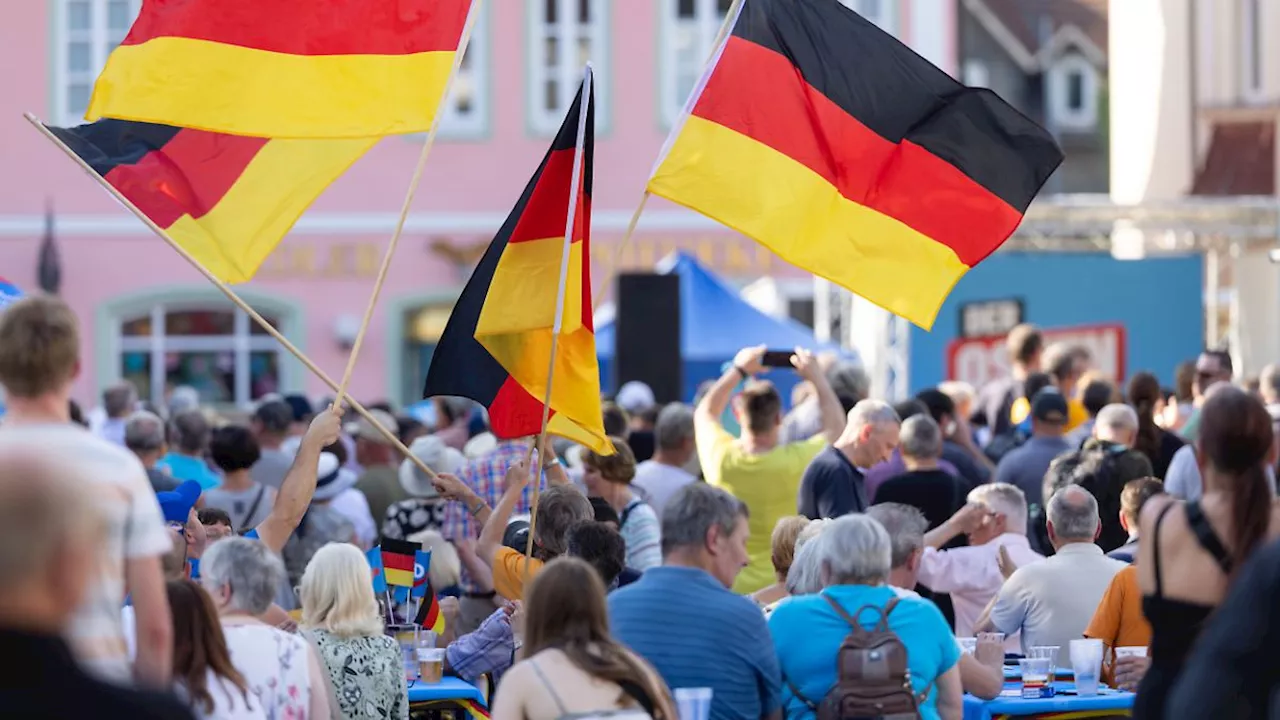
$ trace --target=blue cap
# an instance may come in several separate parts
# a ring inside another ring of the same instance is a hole
[[[198,500],[202,492],[202,488],[198,481],[189,480],[182,483],[173,491],[164,491],[156,494],[166,522],[186,522],[192,509]]]

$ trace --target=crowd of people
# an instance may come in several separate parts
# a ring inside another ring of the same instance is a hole
[[[0,428],[0,637],[16,661],[0,682],[0,704],[21,717],[73,717],[92,712],[143,718],[408,718],[410,710],[401,650],[385,628],[395,611],[374,594],[365,552],[385,539],[409,540],[431,550],[430,583],[441,594],[446,673],[493,688],[491,715],[501,720],[543,720],[601,713],[676,720],[675,690],[710,688],[712,720],[809,719],[871,704],[932,718],[959,719],[965,693],[990,700],[1002,692],[1004,659],[1048,647],[1067,665],[1070,639],[1098,638],[1109,648],[1103,675],[1116,687],[1137,690],[1136,717],[1242,717],[1266,712],[1275,682],[1271,620],[1280,592],[1280,522],[1274,508],[1280,368],[1268,366],[1253,387],[1234,376],[1229,354],[1207,350],[1166,390],[1152,373],[1135,373],[1123,388],[1093,369],[1085,349],[1046,343],[1037,328],[1021,325],[1007,337],[1011,373],[981,389],[950,381],[894,405],[872,398],[861,368],[797,349],[791,360],[802,381],[787,406],[760,364],[766,348],[747,348],[689,404],[659,405],[647,386],[628,382],[603,409],[616,454],[602,455],[556,439],[496,438],[474,402],[436,397],[427,418],[375,404],[369,414],[399,442],[331,400],[268,396],[245,416],[204,407],[192,388],[174,387],[162,402],[144,404],[128,383],[109,387],[88,413],[71,401],[82,346],[75,316],[57,298],[31,297],[10,305],[0,317],[0,374],[8,409]]]

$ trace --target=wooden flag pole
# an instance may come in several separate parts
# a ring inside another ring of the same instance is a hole
[[[258,324],[308,369],[335,391],[339,388],[338,384],[325,373],[244,300],[225,282],[210,271],[150,218],[140,211],[135,204],[114,187],[104,181],[98,173],[47,129],[41,121],[29,112],[23,116],[43,135],[51,141],[87,173],[98,181],[114,198],[128,209],[150,229],[218,289],[228,299]],[[365,408],[353,399],[349,399],[348,404],[374,427],[394,446],[430,477],[434,478],[436,473],[408,450],[395,434],[385,427]]]
[[[376,280],[337,392],[336,402],[340,403],[345,399],[363,342],[404,227],[423,174],[428,157],[438,134],[442,112],[438,109],[430,127],[421,151],[395,227],[382,261]],[[441,106],[448,99],[450,90],[455,81],[475,24],[482,0],[473,0],[454,59],[452,70],[443,92]]]
[[[585,69],[581,95],[580,110],[572,173],[568,208],[559,275],[546,389],[544,394],[540,433],[534,447],[540,449],[545,445],[550,413],[550,406],[559,336],[562,330],[566,288],[571,248],[575,229],[588,117],[591,101],[593,77],[592,65],[588,63]],[[530,564],[536,528],[538,498],[540,493],[540,468],[534,473],[533,494],[530,512],[530,525],[525,554],[526,558],[524,580],[528,581]],[[544,459],[539,455],[539,464]]]
[[[731,5],[712,45],[712,50],[704,64],[704,68],[698,86],[695,87],[680,116],[674,124],[671,132],[660,154],[658,164],[660,164],[667,151],[672,138],[678,135],[691,111],[693,105],[699,95],[708,74],[713,68],[722,48],[740,13],[745,0],[734,0]],[[617,276],[622,254],[630,242],[645,208],[652,194],[647,188],[647,181],[646,188],[630,220],[622,238],[613,252],[613,257],[606,282],[601,285],[601,292],[596,294],[593,303],[593,312],[597,309],[604,296],[604,292]]]

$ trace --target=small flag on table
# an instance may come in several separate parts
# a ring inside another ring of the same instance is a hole
[[[420,549],[420,544],[397,540],[384,539],[381,544],[381,557],[385,571],[386,583],[390,586],[412,588],[414,579],[414,571],[415,553]]]
[[[371,573],[373,590],[376,596],[380,596],[387,591],[387,583],[380,547],[374,547],[366,552],[366,557],[371,568]]]
[[[414,584],[412,592],[412,597],[421,601],[416,619],[416,623],[421,627],[440,634],[444,632],[445,626],[444,618],[440,610],[439,601],[435,591],[430,582],[429,571],[431,559],[431,551],[418,551],[416,555]]]

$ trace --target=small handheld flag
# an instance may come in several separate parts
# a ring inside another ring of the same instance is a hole
[[[431,584],[429,573],[431,558],[431,551],[418,551],[416,555],[415,572],[415,580],[412,597],[421,600],[415,622],[421,627],[432,631],[441,635],[446,627],[443,615],[440,610],[439,601],[435,591]]]
[[[386,582],[388,586],[412,588],[414,579],[414,568],[415,554],[420,548],[420,544],[397,540],[383,539],[381,546],[381,558],[385,570]]]
[[[383,594],[387,591],[387,585],[384,567],[380,547],[373,547],[365,553],[371,569],[372,584],[375,595],[379,596]]]

